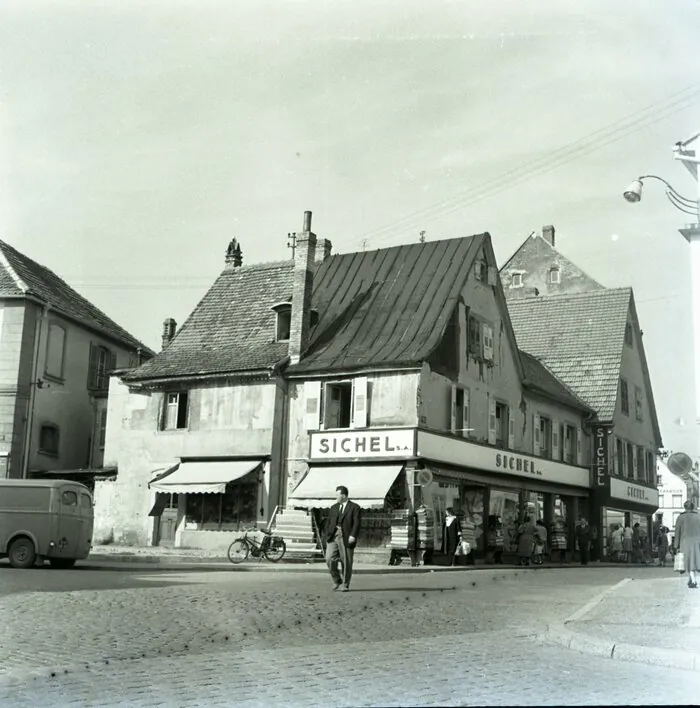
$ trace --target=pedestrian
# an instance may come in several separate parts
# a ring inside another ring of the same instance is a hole
[[[504,542],[504,534],[502,524],[499,517],[495,515],[489,516],[487,534],[487,547],[491,555],[491,559],[493,563],[499,564],[503,564],[502,556],[505,547]]]
[[[623,535],[623,542],[622,561],[629,564],[632,560],[633,544],[633,529],[628,525],[624,528]]]
[[[477,543],[476,532],[476,525],[472,518],[467,514],[464,519],[464,522],[462,526],[463,531],[462,542],[468,544],[468,550],[466,554],[466,565],[474,566]]]
[[[692,501],[686,501],[684,505],[685,511],[680,514],[677,520],[675,528],[675,548],[683,554],[684,568],[689,575],[688,588],[697,588],[696,574],[700,569],[700,517]]]
[[[554,560],[553,556],[555,550],[559,551],[559,560],[562,565],[565,562],[568,543],[564,519],[558,515],[553,523],[550,539],[551,560]]]
[[[535,540],[537,533],[536,528],[529,516],[525,516],[523,522],[518,529],[517,546],[517,553],[519,560],[519,565],[529,565],[533,553]]]
[[[599,537],[598,527],[590,524],[590,548],[589,546],[590,560],[592,562],[600,562]]]
[[[621,562],[623,551],[623,537],[624,531],[621,525],[616,524],[611,535],[611,542],[612,560],[616,562]]]
[[[447,563],[453,566],[456,564],[456,554],[459,548],[461,554],[462,527],[459,518],[455,515],[452,507],[447,507],[445,519],[443,526],[443,536],[442,551],[446,557]]]
[[[576,541],[578,545],[581,565],[588,566],[589,559],[591,536],[590,528],[586,519],[581,516],[575,530]]]
[[[543,565],[543,558],[546,552],[547,540],[548,532],[547,534],[547,529],[542,519],[536,521],[536,532],[534,556],[534,564]]]
[[[659,531],[657,538],[658,557],[659,561],[658,565],[665,568],[667,556],[669,552],[669,546],[668,529],[664,526],[662,526]]]
[[[354,553],[360,529],[361,517],[361,511],[359,505],[349,500],[349,493],[347,487],[341,485],[335,488],[337,501],[331,508],[324,532],[324,539],[326,543],[326,561],[334,584],[333,589],[348,592],[352,575]],[[342,576],[338,569],[339,562],[342,566]]]

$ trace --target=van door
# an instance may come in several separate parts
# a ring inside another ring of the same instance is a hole
[[[79,559],[86,558],[90,552],[92,544],[92,538],[94,522],[94,506],[92,496],[86,492],[80,492],[80,511],[82,524],[81,535],[78,544],[78,553],[75,558]]]
[[[79,558],[80,542],[83,535],[82,530],[83,526],[79,503],[80,491],[73,487],[60,487],[58,497],[59,509],[58,530],[56,546],[50,556],[55,558],[74,559]]]

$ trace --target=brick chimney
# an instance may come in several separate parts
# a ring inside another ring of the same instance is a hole
[[[315,263],[323,263],[326,259],[330,257],[332,248],[332,244],[330,240],[321,238],[317,242],[315,256]]]
[[[547,225],[542,227],[542,235],[545,240],[553,247],[555,247],[555,227],[552,225]]]
[[[162,349],[165,349],[175,335],[177,326],[176,322],[173,318],[169,318],[164,320],[163,326],[162,337]]]
[[[226,252],[225,260],[226,268],[227,270],[233,268],[242,266],[242,254],[240,245],[235,237],[230,242]]]
[[[307,344],[310,325],[310,311],[317,237],[311,231],[311,219],[313,214],[309,211],[305,211],[304,216],[303,232],[296,234],[292,291],[292,306],[289,345],[290,363],[297,364]]]

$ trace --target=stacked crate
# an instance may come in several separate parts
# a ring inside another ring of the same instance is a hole
[[[415,521],[413,515],[408,509],[396,510],[393,514],[391,521],[391,535],[390,548],[398,550],[411,550],[415,548],[416,539],[415,532]]]
[[[279,509],[276,515],[272,531],[276,535],[280,536],[284,539],[286,546],[285,559],[296,559],[323,557],[323,553],[317,536],[311,511],[302,509],[285,508],[287,509]]]
[[[432,549],[434,546],[435,532],[435,515],[432,509],[425,507],[420,507],[416,510],[417,524],[417,540],[419,549]]]

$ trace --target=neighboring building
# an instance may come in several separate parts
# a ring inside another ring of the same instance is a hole
[[[136,366],[152,354],[150,350],[75,291],[53,272],[0,241],[0,477],[18,478],[59,472],[68,477],[67,471],[101,467],[106,419],[105,413],[109,369]]]
[[[684,510],[684,504],[688,497],[688,491],[687,484],[681,479],[670,471],[666,464],[662,460],[657,460],[657,475],[659,495],[659,509],[655,521],[669,529],[669,541],[675,534],[675,527],[678,517]]]
[[[591,429],[594,450],[593,471],[592,521],[605,531],[601,540],[604,548],[614,524],[633,525],[639,521],[651,535],[653,514],[659,506],[655,477],[657,453],[662,444],[648,369],[632,291],[628,288],[600,290],[579,294],[511,300],[508,305],[519,347],[542,362],[581,399],[596,412],[596,420]]]
[[[505,295],[508,300],[532,297],[584,292],[599,290],[603,287],[558,251],[555,245],[555,229],[552,225],[543,227],[541,235],[533,232],[522,244],[500,270]]]
[[[116,481],[99,483],[96,493],[96,539],[145,544],[160,543],[225,549],[238,527],[269,521],[276,507],[312,509],[320,522],[334,497],[336,484],[347,484],[353,498],[366,509],[361,549],[382,556],[388,544],[391,513],[427,504],[440,519],[446,505],[454,505],[476,525],[479,552],[483,551],[483,530],[489,514],[501,516],[511,537],[526,509],[548,518],[560,513],[572,522],[579,510],[586,510],[590,487],[589,446],[582,424],[593,411],[540,363],[518,353],[488,234],[358,253],[330,255],[330,243],[313,235],[307,212],[303,232],[296,235],[294,261],[242,266],[239,245],[230,244],[226,268],[177,334],[152,361],[111,381],[105,462],[118,466]]]

